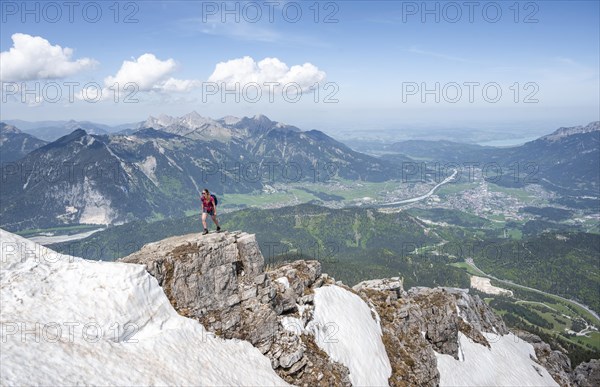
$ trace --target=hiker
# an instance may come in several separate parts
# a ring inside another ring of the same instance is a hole
[[[202,206],[202,222],[204,229],[202,235],[206,235],[208,232],[207,224],[206,221],[207,215],[210,215],[213,221],[217,227],[217,232],[220,232],[221,229],[218,222],[216,215],[216,208],[217,204],[216,197],[210,193],[206,187],[202,192],[201,196]]]

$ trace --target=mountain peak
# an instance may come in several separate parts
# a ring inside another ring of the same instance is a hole
[[[594,121],[585,126],[562,127],[550,134],[542,137],[539,139],[548,141],[553,142],[572,135],[594,132],[595,131],[600,131],[600,121]]]
[[[71,133],[66,136],[64,136],[60,139],[69,139],[69,141],[82,137],[86,136],[88,134],[84,129],[80,128],[75,128]]]
[[[192,118],[204,118],[195,110],[193,110],[193,111],[183,116],[183,117]]]
[[[268,117],[260,113],[255,115],[251,118],[257,121],[270,122],[272,122]]]
[[[150,128],[161,129],[170,125],[176,120],[171,116],[162,113],[155,117],[150,115],[147,120],[143,122],[138,125],[138,129],[145,128]]]
[[[58,139],[45,145],[45,146],[38,149],[46,149],[55,148],[57,149],[66,146],[71,143],[80,141],[84,145],[91,145],[95,141],[94,137],[90,135],[83,129],[78,128],[71,133],[61,137]]]
[[[189,128],[193,129],[207,124],[214,125],[219,125],[216,121],[209,117],[204,117],[194,110],[191,112],[179,118],[179,122],[185,122]]]
[[[16,127],[12,125],[7,124],[3,122],[0,122],[0,133],[1,133],[5,134],[10,133],[14,134],[23,133],[21,130]]]
[[[18,160],[42,146],[46,144],[46,142],[22,131],[15,126],[0,121],[0,163],[5,162],[10,162]]]
[[[70,120],[64,124],[64,127],[68,129],[73,130],[79,129],[85,126],[85,122],[79,122],[72,119]]]

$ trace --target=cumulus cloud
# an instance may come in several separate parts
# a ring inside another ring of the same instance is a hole
[[[187,92],[191,90],[200,86],[202,82],[195,80],[182,80],[173,78],[169,78],[161,85],[162,91],[167,92]]]
[[[174,59],[160,60],[153,54],[143,54],[138,59],[125,60],[115,75],[111,75],[104,78],[104,85],[94,85],[82,89],[76,94],[77,99],[90,102],[95,102],[111,100],[133,103],[139,101],[140,93],[157,92],[163,97],[175,92],[187,92],[201,86],[202,82],[194,80],[178,79],[169,76],[176,70],[177,64]]]
[[[137,101],[140,92],[157,92],[162,94],[166,94],[174,92],[187,92],[193,89],[201,86],[201,82],[194,80],[185,80],[173,78],[171,75],[177,68],[177,64],[174,59],[160,60],[154,54],[146,53],[135,59],[124,61],[115,75],[108,76],[104,78],[104,84],[102,88],[83,88],[79,94],[77,99],[89,101],[98,101],[112,99],[117,100],[126,100],[130,102]]]
[[[0,80],[7,82],[12,81],[29,81],[39,79],[45,79],[62,78],[73,75],[81,71],[92,67],[98,63],[94,60],[89,58],[83,58],[72,61],[73,49],[66,47],[64,48],[58,45],[51,45],[49,41],[39,36],[33,36],[21,33],[16,33],[11,36],[14,45],[9,50],[0,53]]]
[[[215,68],[208,81],[220,84],[224,83],[228,87],[232,88],[239,85],[242,89],[244,85],[251,83],[256,83],[261,86],[265,90],[269,88],[268,84],[272,82],[278,83],[280,87],[293,83],[298,84],[303,91],[309,91],[316,83],[323,82],[326,77],[326,73],[320,70],[314,65],[310,63],[306,63],[302,65],[294,65],[290,67],[285,63],[276,58],[266,58],[258,62],[246,55],[245,57],[218,63]]]
[[[149,53],[145,53],[138,58],[130,61],[124,61],[116,75],[106,77],[104,81],[106,87],[112,87],[117,83],[120,88],[129,83],[134,83],[139,91],[179,92],[185,92],[199,86],[200,82],[192,80],[182,80],[171,77],[177,66],[176,62],[171,58],[163,61],[159,59],[154,55]]]

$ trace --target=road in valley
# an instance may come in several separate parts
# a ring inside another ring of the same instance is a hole
[[[596,318],[597,322],[596,323],[600,326],[600,316],[596,312],[592,310],[587,306],[577,301],[553,294],[542,291],[541,290],[518,284],[511,281],[503,280],[491,275],[484,272],[476,266],[472,258],[468,258],[464,261],[476,270],[480,272],[484,275],[497,281],[503,283],[513,286],[526,289],[532,291],[546,295],[556,297],[560,299],[577,305],[589,312],[592,316]]]
[[[455,169],[452,175],[448,177],[441,182],[434,186],[430,191],[423,195],[416,197],[408,199],[404,199],[399,201],[389,203],[385,203],[380,206],[391,206],[415,202],[420,201],[426,199],[432,195],[439,187],[451,181],[457,175],[458,171]]]

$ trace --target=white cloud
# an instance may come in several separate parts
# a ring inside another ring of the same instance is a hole
[[[92,67],[98,63],[94,60],[89,58],[83,58],[72,61],[73,50],[67,47],[63,48],[58,45],[51,45],[49,41],[39,36],[33,36],[21,33],[16,33],[11,36],[14,45],[9,50],[0,53],[0,80],[5,82],[14,81],[27,81],[39,79],[45,79],[62,78],[73,75],[81,71]]]
[[[215,68],[208,81],[220,84],[225,83],[226,87],[234,88],[237,84],[241,89],[245,85],[251,83],[258,83],[263,89],[267,90],[269,82],[277,82],[279,87],[283,87],[287,84],[296,83],[301,87],[302,91],[308,91],[316,83],[324,82],[326,78],[326,73],[320,70],[314,65],[310,63],[306,63],[302,65],[295,65],[290,68],[287,64],[281,61],[277,58],[266,58],[258,62],[246,55],[245,57],[218,63]]]
[[[168,78],[162,85],[162,90],[165,92],[187,92],[193,89],[201,86],[201,82],[196,80],[183,80],[172,78]]]
[[[131,61],[124,61],[121,67],[115,76],[109,76],[104,79],[105,87],[114,87],[116,82],[119,88],[123,88],[128,83],[134,83],[139,91],[180,92],[184,92],[200,86],[200,82],[192,80],[184,80],[176,79],[170,76],[176,69],[177,65],[172,58],[162,61],[154,55],[149,53],[145,53],[138,58]]]
[[[146,53],[135,59],[124,61],[120,68],[115,75],[108,76],[104,78],[104,84],[101,89],[93,88],[82,89],[77,97],[80,100],[90,101],[117,100],[137,101],[140,92],[156,92],[162,94],[166,94],[174,92],[188,92],[193,89],[201,86],[201,82],[194,80],[185,80],[173,78],[171,75],[177,69],[177,64],[174,59],[160,60],[154,54]]]

